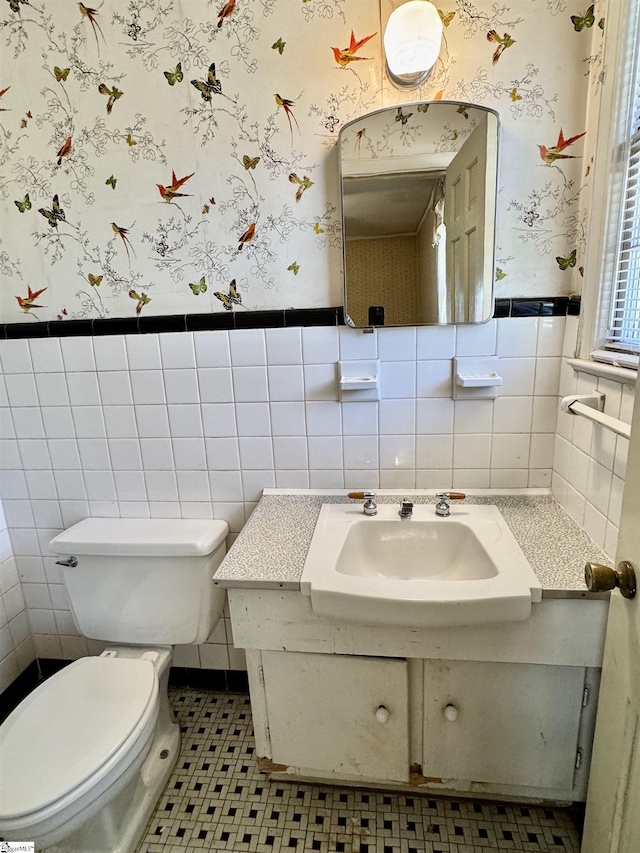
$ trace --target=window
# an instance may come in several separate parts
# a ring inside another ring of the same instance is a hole
[[[599,349],[591,353],[594,360],[611,362],[628,367],[638,367],[640,348],[640,47],[638,43],[636,14],[636,26],[629,29],[637,35],[631,38],[622,52],[621,75],[627,90],[620,106],[620,130],[615,148],[616,173],[611,184],[611,193],[619,196],[612,204],[612,210],[617,212],[614,223],[610,221],[610,247],[613,261],[608,267],[610,283],[607,316],[603,318],[603,331]]]
[[[611,302],[609,327],[606,336],[609,343],[636,350],[640,349],[640,143],[640,64],[636,58],[635,82],[625,155],[626,171],[624,183],[625,189],[622,205],[615,279]]]

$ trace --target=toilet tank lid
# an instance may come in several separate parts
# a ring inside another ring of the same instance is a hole
[[[74,525],[52,539],[50,545],[52,552],[57,555],[154,556],[207,556],[223,543],[229,531],[227,523],[221,520],[195,519],[173,519],[87,518]]]

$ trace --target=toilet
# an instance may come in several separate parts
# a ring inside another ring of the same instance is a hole
[[[92,518],[83,520],[54,538],[50,546],[60,565],[77,627],[85,637],[115,643],[99,656],[80,658],[55,674],[27,696],[0,727],[0,839],[35,842],[35,850],[70,853],[132,853],[179,756],[180,732],[168,700],[168,682],[173,644],[203,644],[222,614],[225,592],[214,587],[212,576],[224,557],[227,523],[217,520],[123,519]]]

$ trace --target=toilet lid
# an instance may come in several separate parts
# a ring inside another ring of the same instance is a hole
[[[155,706],[153,701],[157,690],[157,675],[152,662],[144,659],[89,657],[77,660],[43,683],[25,699],[0,728],[0,765],[3,769],[0,779],[0,818],[16,817],[37,811],[66,795],[95,773],[137,729],[142,730]]]

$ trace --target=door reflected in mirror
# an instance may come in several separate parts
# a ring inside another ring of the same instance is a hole
[[[473,323],[485,323],[493,314],[494,249],[499,137],[499,116],[491,109],[456,102],[434,101],[408,104],[378,110],[344,125],[339,137],[345,288],[345,320],[353,327]]]

